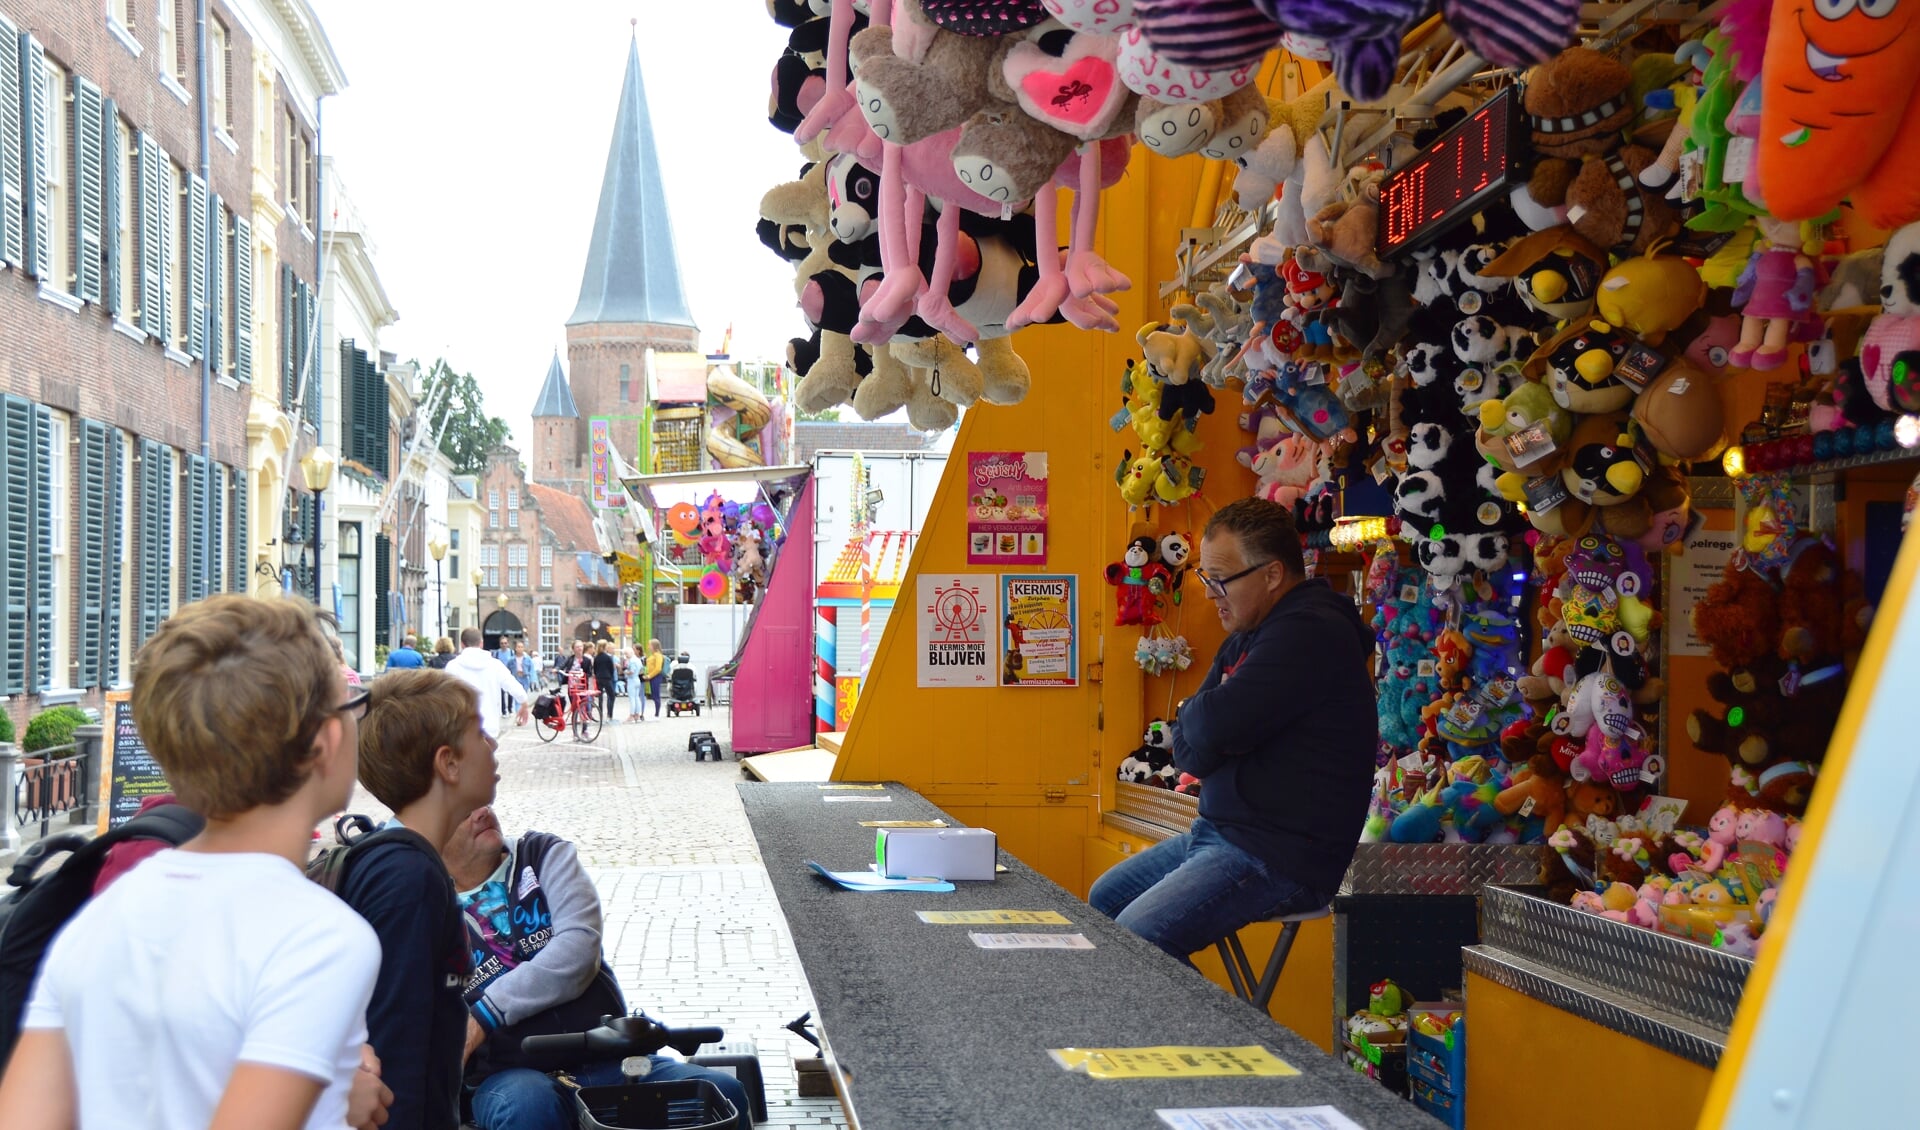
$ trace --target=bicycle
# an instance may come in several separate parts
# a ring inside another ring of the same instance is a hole
[[[548,701],[549,709],[545,716],[536,715],[535,728],[540,741],[550,743],[562,732],[571,729],[577,741],[590,743],[599,736],[605,724],[598,707],[598,694],[591,678],[575,673],[568,676],[567,683],[561,693],[542,696]]]
[[[629,1075],[622,1085],[577,1088],[575,1098],[581,1130],[748,1130],[752,1114],[740,1111],[713,1083],[698,1079],[648,1083],[644,1076]],[[669,1047],[691,1058],[703,1046],[724,1040],[724,1031],[717,1027],[669,1028],[638,1011],[629,1016],[604,1016],[599,1027],[584,1032],[529,1036],[521,1041],[521,1050],[536,1067],[563,1072],[597,1061],[643,1059]],[[757,1070],[748,1094],[751,1100],[759,1081]]]

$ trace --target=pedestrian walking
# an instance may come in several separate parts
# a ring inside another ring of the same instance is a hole
[[[644,715],[645,660],[640,645],[634,644],[628,646],[624,660],[626,684],[628,689],[629,709],[628,722],[641,721]]]
[[[517,709],[517,725],[525,725],[530,715],[531,695],[501,662],[482,647],[482,635],[479,629],[469,627],[462,631],[463,650],[445,667],[446,672],[473,687],[479,696],[482,727],[487,737],[498,740],[501,716]],[[496,697],[502,705],[498,711],[487,710],[487,704]]]
[[[390,652],[387,658],[387,668],[392,669],[401,669],[420,668],[425,666],[424,658],[417,649],[417,636],[409,634],[404,637],[402,646]]]
[[[609,719],[613,718],[617,691],[618,665],[612,652],[610,643],[603,641],[597,645],[593,660],[593,671],[602,701],[602,718]]]
[[[452,639],[446,637],[440,637],[436,643],[434,656],[426,662],[427,667],[438,670],[445,670],[454,657],[455,649]]]
[[[651,700],[656,718],[660,717],[662,687],[665,677],[665,658],[658,639],[649,639],[647,647],[647,653],[643,671],[648,695]]]

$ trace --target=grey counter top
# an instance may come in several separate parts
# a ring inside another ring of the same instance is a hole
[[[1007,871],[992,883],[961,883],[953,893],[853,893],[832,886],[804,867],[812,859],[833,870],[860,870],[874,859],[873,832],[861,820],[953,819],[904,786],[888,785],[889,803],[828,803],[836,792],[811,784],[740,784],[745,807],[818,1007],[818,1016],[857,1124],[867,1130],[933,1127],[1159,1128],[1156,1108],[1332,1105],[1369,1130],[1431,1130],[1441,1124],[1108,920],[1054,883],[1002,852]],[[1298,1077],[1106,1081],[1063,1070],[1046,1054],[1052,1048],[1262,1044],[1302,1072]],[[1071,927],[928,925],[917,920],[916,910],[1058,910]],[[1095,944],[1093,951],[982,951],[967,936],[972,931],[1082,933]]]

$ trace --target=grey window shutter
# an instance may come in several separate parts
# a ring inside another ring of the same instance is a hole
[[[85,301],[98,304],[102,299],[103,239],[102,181],[105,146],[103,142],[102,91],[92,83],[75,75],[73,80],[75,143],[72,147],[74,168],[70,186],[74,196],[73,214],[76,220],[75,294]]]
[[[0,260],[18,267],[24,262],[22,135],[21,99],[22,95],[18,28],[0,15]]]
[[[110,468],[108,464],[109,426],[88,419],[80,424],[79,495],[78,509],[80,630],[78,636],[76,687],[90,688],[102,685],[103,610],[105,603],[105,577],[111,560],[106,542],[109,534],[108,497]]]
[[[161,326],[160,335],[163,346],[170,349],[177,348],[183,328],[176,325],[175,305],[178,297],[174,294],[171,267],[176,261],[179,253],[178,202],[167,156],[155,142],[158,202],[158,254],[160,289],[159,317]]]
[[[206,354],[210,368],[216,376],[224,375],[224,344],[226,311],[224,297],[224,259],[228,243],[226,211],[218,195],[209,192],[206,212],[208,232],[207,247],[207,283],[206,287],[208,335],[206,345]]]
[[[171,513],[173,482],[173,454],[171,449],[144,438],[141,442],[140,589],[139,640],[142,644],[155,633],[171,613]]]
[[[299,284],[298,354],[300,371],[299,380],[302,388],[303,416],[308,423],[318,423],[320,391],[315,374],[318,367],[312,346],[316,312],[313,291],[303,280]]]
[[[249,547],[250,533],[249,528],[250,472],[244,467],[231,468],[232,492],[229,580],[228,585],[230,591],[245,593],[252,589]]]
[[[121,300],[125,263],[119,221],[124,193],[128,187],[122,184],[124,139],[116,104],[112,99],[102,99],[99,116],[102,156],[101,168],[102,252],[102,299],[105,310],[117,318],[125,316]]]
[[[65,685],[66,673],[54,671],[55,632],[61,629],[59,611],[56,605],[55,547],[53,541],[53,443],[50,408],[37,404],[33,406],[34,496],[33,618],[34,688],[42,691],[58,683]]]
[[[204,598],[207,594],[207,475],[206,460],[195,452],[185,456],[185,482],[184,545],[187,573],[184,601],[190,603]]]
[[[101,687],[112,686],[117,682],[122,641],[120,629],[122,608],[122,563],[129,547],[124,544],[125,512],[130,503],[127,493],[130,484],[123,479],[124,441],[118,429],[107,428],[106,465],[106,528],[102,539],[104,571],[100,619],[97,626],[97,634],[100,641]]]
[[[33,405],[23,398],[10,395],[0,398],[0,600],[4,601],[0,622],[0,693],[19,694],[27,692],[30,643],[31,575],[33,517],[32,490],[34,458],[32,439]]]
[[[188,301],[185,311],[190,323],[184,328],[188,354],[196,358],[207,357],[206,318],[209,301],[208,274],[208,256],[209,246],[208,215],[209,193],[207,183],[196,174],[189,178],[187,196],[188,243],[184,250],[187,256],[186,284]]]
[[[44,47],[29,34],[23,34],[17,39],[22,87],[21,102],[22,195],[26,235],[25,262],[30,275],[45,282],[51,269],[51,225],[46,146],[48,142],[51,112],[46,87],[48,76]]]
[[[162,229],[163,170],[161,164],[162,156],[156,142],[144,132],[138,135],[139,203],[140,223],[139,246],[141,255],[140,274],[140,326],[147,333],[165,342],[166,319],[165,266],[165,240]]]
[[[234,217],[231,262],[234,289],[235,345],[234,369],[237,380],[251,382],[253,375],[253,251],[250,222],[236,213]]]
[[[291,265],[282,263],[280,296],[282,408],[290,417],[294,412],[298,390],[295,381],[296,324],[297,318],[295,278]]]
[[[207,508],[208,553],[207,570],[209,593],[219,593],[227,590],[226,579],[225,532],[224,522],[227,481],[227,470],[224,465],[210,462],[208,467]]]

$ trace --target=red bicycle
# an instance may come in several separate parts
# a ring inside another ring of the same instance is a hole
[[[542,742],[552,742],[561,733],[571,728],[577,741],[590,743],[599,736],[605,723],[600,711],[598,688],[590,675],[578,671],[568,673],[563,693],[542,695],[534,710],[536,731]]]

